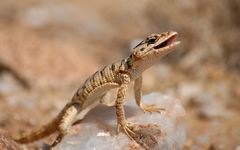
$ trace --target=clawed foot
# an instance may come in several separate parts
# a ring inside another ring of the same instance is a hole
[[[133,137],[134,135],[135,137],[136,133],[134,133],[133,128],[134,125],[133,124],[128,122],[129,123],[118,124],[117,127],[117,135],[119,133],[120,127],[122,128],[124,132],[131,140],[135,141]]]
[[[164,108],[159,108],[155,106],[157,105],[152,104],[148,105],[144,104],[142,104],[141,109],[145,112],[143,113],[147,112],[151,112],[150,113],[154,112],[161,113],[162,111],[166,111],[165,110]]]

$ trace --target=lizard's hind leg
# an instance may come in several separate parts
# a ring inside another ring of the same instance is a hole
[[[71,104],[67,104],[62,114],[59,115],[63,116],[61,118],[61,120],[58,127],[59,132],[60,132],[55,140],[51,146],[52,147],[56,146],[57,144],[61,142],[64,137],[69,131],[69,130],[75,119],[77,115],[80,111],[80,105],[77,103],[69,103]]]

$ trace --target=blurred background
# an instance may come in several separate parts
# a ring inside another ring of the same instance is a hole
[[[81,83],[90,75],[103,66],[125,57],[129,54],[129,49],[138,41],[152,33],[159,33],[172,30],[179,33],[178,39],[182,42],[177,51],[164,58],[155,66],[144,73],[144,93],[157,92],[178,97],[182,102],[188,114],[184,117],[187,133],[184,149],[198,150],[203,149],[215,150],[240,148],[240,52],[239,48],[240,40],[240,0],[222,0],[215,1],[201,0],[197,1],[187,0],[143,0],[133,1],[121,0],[112,2],[111,0],[90,0],[86,1],[80,0],[63,0],[53,1],[43,0],[39,1],[35,0],[0,0],[0,7],[0,134],[10,134],[25,131],[45,123],[52,119],[70,99]],[[36,143],[28,145],[29,149],[40,148],[41,144]],[[133,97],[132,90],[129,90],[129,98]]]

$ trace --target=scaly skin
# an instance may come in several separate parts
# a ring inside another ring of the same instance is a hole
[[[14,140],[20,143],[26,143],[35,141],[43,138],[57,131],[59,132],[59,134],[54,142],[53,141],[52,147],[58,144],[68,132],[74,121],[74,120],[78,114],[81,119],[92,109],[100,103],[107,104],[105,100],[108,91],[115,88],[118,88],[117,98],[115,102],[117,121],[117,128],[119,133],[120,126],[126,135],[133,140],[133,136],[136,135],[132,129],[132,125],[127,121],[125,117],[124,106],[124,101],[126,94],[127,88],[130,82],[133,81],[135,82],[134,87],[136,104],[145,112],[159,112],[163,109],[157,107],[153,105],[146,105],[141,102],[142,77],[142,73],[147,69],[158,62],[159,58],[175,50],[175,47],[181,42],[173,42],[177,34],[176,32],[167,32],[160,34],[153,34],[149,36],[135,47],[131,52],[130,56],[126,58],[107,66],[100,70],[96,72],[85,81],[80,87],[74,95],[71,102],[68,103],[54,120],[41,128],[25,134],[13,137]]]

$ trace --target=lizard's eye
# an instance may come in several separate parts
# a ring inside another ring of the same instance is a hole
[[[148,44],[154,44],[156,40],[157,39],[149,39],[148,42]]]

